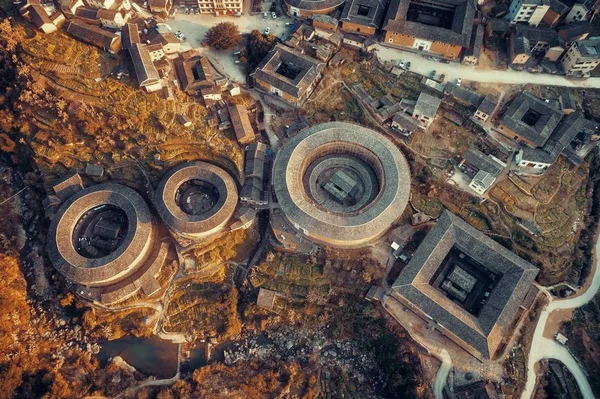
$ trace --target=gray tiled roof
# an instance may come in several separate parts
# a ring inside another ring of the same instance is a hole
[[[421,92],[415,105],[414,111],[422,115],[428,116],[430,118],[434,118],[442,100],[438,98],[423,92]]]
[[[490,95],[487,95],[478,107],[478,111],[480,111],[488,115],[491,115],[497,105],[494,96]]]
[[[589,34],[592,30],[592,27],[589,21],[580,21],[574,23],[563,26],[558,31],[563,40],[567,42],[577,39],[583,35]]]
[[[550,0],[549,3],[550,9],[555,12],[561,16],[565,14],[570,10],[571,6],[566,2],[559,0]]]
[[[493,18],[495,19],[491,19],[488,23],[491,27],[491,30],[496,33],[509,31],[508,30],[510,26],[510,21],[508,21],[504,19],[499,19]]]
[[[407,131],[412,133],[413,132],[417,129],[418,125],[417,121],[416,120],[405,113],[404,112],[400,112],[393,117],[392,122],[396,123],[397,124],[403,129],[407,130]]]
[[[268,83],[274,87],[295,97],[300,98],[306,93],[308,89],[320,76],[325,64],[302,53],[279,44],[277,44],[261,62],[251,76]],[[301,70],[293,80],[277,73],[277,70],[283,62]]]
[[[224,227],[234,213],[237,203],[237,187],[234,180],[226,171],[215,165],[200,161],[194,161],[181,164],[170,170],[163,176],[156,191],[155,198],[156,208],[162,220],[173,230],[179,234],[186,235],[192,238],[207,236],[216,232]],[[212,184],[218,194],[218,198],[213,206],[205,212],[197,214],[187,214],[176,201],[176,195],[181,185],[192,180],[198,180]]]
[[[483,44],[484,31],[484,26],[481,24],[479,24],[472,34],[471,41],[469,47],[465,52],[465,56],[469,56],[479,58]]]
[[[482,170],[490,174],[496,178],[504,168],[504,165],[502,165],[490,157],[474,147],[470,147],[463,155],[463,159],[470,165],[478,170]]]
[[[531,55],[530,44],[529,40],[524,36],[515,36],[511,38],[511,52],[516,55],[525,54],[529,56]]]
[[[446,330],[457,336],[463,345],[467,345],[485,357],[492,359],[505,336],[513,332],[509,330],[521,303],[539,271],[536,267],[522,259],[448,211],[444,211],[436,225],[429,233],[414,254],[410,262],[401,272],[393,287],[401,298],[432,318]],[[429,282],[450,250],[455,246],[482,265],[501,276],[482,309],[478,317],[469,313],[445,296],[443,292],[433,287]]]
[[[446,95],[458,100],[463,103],[467,105],[477,107],[480,105],[484,98],[483,96],[465,87],[459,86],[451,82],[446,83],[445,92]]]
[[[562,116],[562,112],[552,107],[537,97],[527,92],[522,92],[513,100],[501,119],[500,122],[519,135],[529,140],[537,146],[543,146],[550,136],[558,124]],[[521,120],[530,109],[540,114],[538,121],[532,127]]]
[[[542,27],[537,27],[522,25],[517,25],[515,29],[515,35],[518,37],[524,37],[528,39],[530,46],[535,46],[539,42],[547,43],[549,47],[555,47],[559,46],[564,48],[564,42],[556,30],[548,28]]]
[[[350,23],[379,29],[385,13],[387,2],[384,0],[347,0],[343,9],[340,20],[343,22],[350,22]],[[370,7],[368,15],[364,16],[358,14],[359,6],[365,6]]]
[[[447,29],[423,24],[407,20],[407,14],[411,0],[391,0],[383,25],[383,30],[405,34],[419,38],[442,42],[454,45],[459,45],[466,48],[469,44],[473,27],[473,23],[476,7],[476,0],[437,0],[433,3],[439,3],[443,5],[449,4],[453,7],[456,7],[452,24],[451,29]]]
[[[598,133],[598,123],[585,118],[581,112],[577,111],[566,116],[557,127],[552,134],[543,147],[534,149],[527,148],[523,148],[523,159],[532,162],[540,162],[552,164],[562,152],[573,164],[581,164],[583,160],[573,149],[571,144],[576,137],[581,134],[590,137],[592,133]]]

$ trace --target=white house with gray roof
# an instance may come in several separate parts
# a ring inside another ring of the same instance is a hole
[[[416,104],[415,105],[412,115],[413,118],[417,119],[421,127],[426,128],[430,126],[434,119],[441,103],[441,99],[433,96],[423,92],[420,94]]]

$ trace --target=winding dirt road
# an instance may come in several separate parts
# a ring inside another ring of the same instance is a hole
[[[584,305],[593,299],[600,287],[600,267],[598,267],[598,261],[600,258],[600,237],[597,237],[595,248],[594,270],[586,289],[582,289],[582,292],[568,299],[556,300],[551,300],[541,314],[532,339],[531,348],[528,359],[528,372],[526,385],[521,397],[521,399],[530,399],[533,395],[535,391],[537,376],[535,366],[537,362],[543,359],[555,359],[561,361],[569,370],[574,376],[585,399],[593,399],[594,397],[592,390],[585,373],[581,366],[573,357],[567,349],[552,339],[544,336],[544,331],[551,315],[554,311],[575,309]]]

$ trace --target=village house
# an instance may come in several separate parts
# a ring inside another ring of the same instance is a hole
[[[592,30],[592,27],[590,23],[586,21],[581,21],[559,27],[558,32],[560,36],[568,45],[575,41],[584,40],[588,37]]]
[[[200,93],[206,105],[208,106],[222,99],[222,92],[219,86],[213,84],[213,85],[200,88]]]
[[[499,159],[491,155],[486,155],[475,147],[471,147],[463,154],[463,158],[457,166],[466,174],[471,177],[471,182],[469,183],[469,187],[478,194],[481,195],[487,191],[496,180],[502,171],[507,165]]]
[[[476,0],[433,0],[428,3],[421,2],[417,0],[391,0],[383,26],[385,33],[384,44],[414,51],[433,55],[453,60],[459,60],[463,49],[468,49],[471,42],[474,16],[476,8]]]
[[[543,58],[549,61],[554,62],[558,60],[565,50],[565,45],[563,40],[555,30],[547,28],[531,27],[521,25],[517,25],[510,39],[510,57],[511,65],[517,68],[522,67],[528,62],[530,58],[539,59]]]
[[[412,117],[419,121],[419,125],[425,129],[429,127],[435,118],[439,107],[441,103],[441,99],[438,98],[423,92],[419,96],[414,108],[412,115]]]
[[[40,0],[29,0],[19,8],[19,12],[22,16],[30,21],[36,28],[45,33],[49,33],[57,31],[66,21],[65,15],[60,11],[58,11],[53,3],[41,3]]]
[[[239,104],[237,104],[229,107],[229,114],[231,119],[232,125],[237,141],[242,145],[246,145],[256,140],[256,138],[246,107]]]
[[[534,148],[543,146],[546,142],[562,118],[562,112],[551,104],[542,100],[528,92],[522,92],[512,101],[500,120],[496,130],[497,131],[510,139],[522,142]]]
[[[509,7],[509,10],[505,17],[509,21],[513,24],[521,23],[525,23],[531,26],[538,26],[546,14],[550,7],[550,0],[512,0]]]
[[[191,50],[184,53],[174,62],[177,75],[181,89],[189,94],[194,94],[200,89],[214,85],[213,76],[207,59],[194,50]]]
[[[103,27],[118,29],[124,26],[129,19],[132,14],[126,13],[123,16],[123,12],[112,10],[100,9],[97,13],[96,18],[100,20]]]
[[[477,65],[480,57],[483,46],[483,40],[485,29],[483,25],[479,24],[473,31],[471,41],[468,48],[464,52],[462,63],[466,65]]]
[[[380,27],[386,11],[386,2],[383,0],[347,0],[345,4],[340,18],[342,31],[366,36],[374,36]]]
[[[566,16],[563,22],[565,24],[570,24],[581,21],[588,21],[593,14],[594,10],[597,0],[575,0],[575,2],[572,6],[570,11]]]
[[[510,29],[510,22],[503,19],[494,18],[489,20],[486,26],[486,34],[488,38],[502,38],[506,36]]]
[[[91,25],[100,26],[102,25],[101,21],[97,17],[98,13],[100,10],[96,8],[88,7],[84,6],[78,8],[75,13],[73,20],[75,20]]]
[[[578,111],[567,114],[563,119],[544,144],[544,145],[537,148],[523,147],[514,159],[520,173],[538,175],[544,173],[548,167],[552,165],[561,154],[565,156],[573,165],[580,165],[595,146],[600,137],[599,124],[594,121],[586,119],[581,112]]]
[[[152,13],[168,15],[170,12],[173,6],[173,2],[170,0],[149,0],[148,2],[148,6],[150,10]]]
[[[600,37],[597,37],[589,39],[573,42],[562,58],[561,62],[565,72],[569,75],[584,75],[590,72],[600,64]]]
[[[129,50],[129,51],[134,68],[137,81],[139,86],[143,88],[148,92],[154,92],[162,89],[162,84],[157,70],[152,62],[150,55],[146,46],[142,44],[134,44]]]
[[[411,135],[416,131],[418,127],[418,123],[410,116],[403,112],[398,112],[392,119],[391,126],[394,130],[407,137]]]
[[[154,62],[163,59],[165,56],[164,50],[161,44],[151,44],[146,46],[152,61]]]
[[[308,98],[321,78],[325,64],[306,55],[282,45],[278,43],[267,55],[250,75],[254,81],[256,86],[269,93],[280,97],[284,100],[294,105],[299,106]]]
[[[193,11],[197,10],[201,14],[212,14],[216,16],[235,15],[241,15],[243,12],[243,0],[229,0],[225,2],[218,0],[185,0],[185,6],[190,8]]]
[[[96,26],[87,24],[72,19],[67,28],[67,33],[82,41],[95,46],[112,53],[117,53],[121,48],[121,38],[117,35],[111,32],[102,29]]]
[[[83,7],[85,5],[83,1],[84,0],[60,0],[58,3],[59,6],[61,11],[66,15],[70,17],[74,16],[76,12],[79,7]]]
[[[331,16],[327,15],[316,14],[312,17],[313,21],[313,26],[316,30],[320,30],[332,32],[336,32],[339,24],[339,20]]]
[[[374,49],[377,43],[376,41],[371,38],[353,34],[348,34],[344,34],[343,40],[343,44],[347,45],[354,48],[367,52],[368,52]]]
[[[570,10],[570,6],[568,0],[549,0],[549,7],[541,21],[542,24],[548,27],[553,28],[557,26],[563,16]]]
[[[122,45],[123,49],[127,50],[133,46],[131,45],[141,42],[138,24],[130,22],[123,26],[121,35]]]
[[[475,112],[473,117],[479,121],[486,122],[492,115],[497,105],[495,98],[491,95],[487,95],[480,104]]]

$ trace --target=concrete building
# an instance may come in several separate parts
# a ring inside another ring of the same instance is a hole
[[[546,142],[562,118],[562,112],[551,104],[546,102],[527,92],[521,92],[511,103],[500,120],[496,130],[500,133],[507,137],[524,143],[534,148],[543,146]]]
[[[419,96],[414,108],[412,115],[412,117],[418,120],[420,126],[426,129],[429,127],[435,118],[439,107],[441,103],[441,99],[438,98],[423,92]]]
[[[238,198],[237,188],[234,180],[226,171],[214,165],[199,161],[182,163],[169,171],[162,179],[157,189],[155,199],[157,211],[164,222],[175,235],[194,240],[205,238],[224,229],[234,213]]]
[[[565,24],[570,24],[575,23],[581,21],[588,21],[593,14],[594,10],[597,0],[576,0],[571,9],[566,16],[563,22]]]
[[[332,13],[343,4],[345,0],[283,0],[283,4],[285,5],[288,14],[294,17],[312,17],[318,15],[327,15]]]
[[[156,279],[166,258],[168,244],[156,245],[156,233],[154,223],[149,209],[142,197],[132,189],[119,184],[104,183],[77,191],[64,202],[53,219],[48,232],[47,253],[55,268],[67,279],[75,285],[77,294],[89,300],[109,305],[126,299],[137,294],[151,295],[160,289],[160,285]]]
[[[525,23],[531,26],[539,26],[550,7],[550,0],[512,0],[507,15],[504,17],[513,24],[521,23]]]
[[[148,92],[154,92],[162,89],[162,83],[158,73],[152,61],[150,54],[146,45],[142,44],[134,44],[129,50],[130,55],[134,68],[136,77],[139,87],[143,88]]]
[[[232,125],[237,141],[242,145],[246,145],[250,143],[256,139],[255,133],[248,115],[248,111],[245,106],[238,104],[229,107],[229,113],[231,120]]]
[[[435,0],[427,2],[419,0],[392,0],[387,12],[382,28],[385,32],[384,44],[388,45],[453,60],[459,60],[463,49],[468,49],[471,41],[476,4],[476,0]]]
[[[590,23],[586,21],[581,21],[566,25],[559,28],[558,32],[561,38],[569,45],[575,41],[585,40],[589,35],[592,31],[592,27]]]
[[[404,157],[395,145],[383,136],[366,128],[346,123],[333,122],[306,128],[286,142],[276,156],[273,168],[273,188],[285,220],[294,231],[311,241],[328,246],[347,248],[363,247],[381,237],[402,213],[408,202],[410,187],[410,170]]]
[[[474,118],[482,122],[486,122],[493,113],[497,105],[495,98],[491,95],[487,95],[478,107],[474,115]]]
[[[366,36],[374,36],[376,32],[380,27],[385,15],[387,3],[383,0],[347,0],[345,4],[340,18],[341,26],[341,30],[345,32]]]
[[[545,26],[553,28],[557,26],[561,19],[570,9],[570,4],[568,0],[549,0],[549,8],[543,18],[541,22]]]
[[[225,1],[219,0],[180,0],[175,2],[175,4],[182,8],[189,8],[194,13],[197,9],[200,14],[212,14],[216,16],[223,16],[227,15],[238,16],[244,12],[243,5],[243,0],[229,0]]]
[[[600,36],[588,39],[574,42],[565,53],[561,60],[562,65],[565,71],[569,75],[584,75],[590,72],[600,64]]]
[[[394,297],[399,299],[402,303],[472,355],[480,359],[494,359],[499,355],[504,342],[509,339],[515,330],[514,324],[518,318],[520,308],[540,270],[508,250],[448,211],[444,211],[434,228],[427,235],[392,287]]]
[[[112,53],[117,53],[121,48],[121,38],[117,35],[111,32],[102,29],[96,26],[87,24],[76,20],[72,20],[67,27],[67,33],[82,41],[95,46]]]
[[[563,39],[554,29],[537,27],[532,27],[521,25],[517,25],[514,32],[511,36],[509,44],[510,46],[510,62],[513,67],[522,68],[527,64],[530,58],[537,60],[544,59],[553,62],[557,61],[564,52],[566,47]]]
[[[280,44],[277,44],[267,55],[250,75],[254,80],[256,86],[269,93],[280,97],[287,102],[297,106],[302,105],[314,90],[322,75],[325,64],[297,51]]]
[[[458,166],[461,170],[471,177],[471,182],[469,183],[469,187],[478,194],[481,195],[485,193],[491,186],[506,166],[506,164],[497,158],[491,155],[486,155],[473,146],[463,155],[463,158]]]

